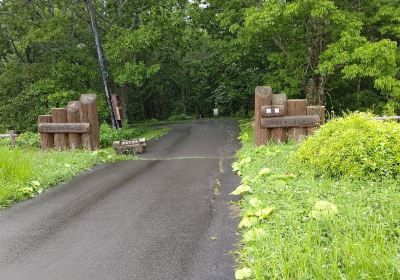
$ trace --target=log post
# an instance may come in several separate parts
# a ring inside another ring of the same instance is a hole
[[[287,133],[286,128],[272,128],[271,131],[271,140],[276,142],[278,143],[285,142],[287,139]],[[273,94],[272,97],[272,105],[283,105],[284,107],[284,115],[288,114],[287,113],[287,99],[286,94],[282,93],[280,94]]]
[[[320,123],[322,126],[325,122],[325,106],[307,106],[307,115],[319,115],[320,117]],[[311,128],[307,128],[307,135],[311,135],[316,129],[316,127],[309,127]]]
[[[9,134],[10,134],[10,144],[12,148],[15,148],[16,144],[16,135],[14,131],[15,130],[11,130]]]
[[[42,149],[45,150],[51,149],[54,148],[54,135],[49,133],[40,133],[41,145]],[[52,116],[50,115],[40,115],[42,116],[38,116],[38,123],[52,123]]]
[[[55,133],[54,136],[54,144],[56,149],[62,150],[66,150],[68,147],[68,134],[64,133]],[[67,123],[67,110],[64,108],[55,108],[53,109],[52,110],[52,122],[55,123]]]
[[[73,101],[68,103],[67,110],[67,117],[68,123],[80,123],[80,117],[81,103],[78,101]],[[75,133],[70,133],[68,134],[69,142],[69,147],[72,149],[77,149],[81,147],[82,145],[82,138],[81,134]]]
[[[303,116],[307,115],[307,100],[305,99],[294,99],[292,100],[288,100],[287,102],[288,112],[288,116]],[[301,142],[306,137],[307,133],[307,129],[305,128],[288,128],[288,138],[296,142]]]
[[[89,134],[82,134],[82,144],[85,149],[92,150],[97,150],[100,146],[100,137],[99,126],[100,128],[99,122],[96,101],[96,94],[85,94],[81,96],[80,100],[82,108],[80,115],[80,119],[82,123],[90,123],[91,130]]]
[[[267,106],[272,104],[272,88],[268,86],[260,86],[256,88],[255,93],[255,123],[254,127],[255,131],[255,144],[258,146],[266,144],[269,141],[270,137],[270,130],[261,128],[261,107],[263,106]]]

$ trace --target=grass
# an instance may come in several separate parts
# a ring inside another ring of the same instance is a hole
[[[298,166],[291,160],[299,145],[294,144],[272,145],[257,148],[251,143],[252,127],[247,123],[241,122],[243,148],[237,153],[238,160],[233,167],[241,175],[243,185],[237,190],[243,194],[240,204],[242,220],[239,227],[242,234],[242,240],[238,249],[238,269],[236,273],[236,279],[400,279],[400,186],[397,180],[385,180],[380,182],[337,180],[325,178],[316,179],[308,172],[300,172],[300,169],[307,169],[307,166]]]
[[[87,170],[96,165],[108,162],[113,162],[119,160],[130,160],[135,159],[131,156],[122,156],[116,155],[115,151],[110,147],[113,141],[125,139],[140,138],[145,138],[149,140],[160,137],[169,131],[165,128],[154,128],[149,125],[143,125],[139,127],[122,129],[117,131],[102,125],[101,136],[101,141],[103,149],[93,152],[80,150],[72,151],[55,151],[43,152],[38,148],[39,142],[38,134],[32,133],[26,133],[17,139],[17,149],[10,149],[8,140],[3,139],[0,143],[0,208],[4,208],[9,206],[16,202],[34,197],[49,188],[61,182],[69,180],[83,171]]]
[[[116,155],[114,151],[110,149],[95,152],[83,151],[59,151],[43,152],[38,149],[19,148],[15,149],[10,149],[7,147],[0,147],[0,208],[4,208],[18,201],[28,199],[37,195],[43,191],[61,182],[66,181],[77,175],[83,171],[87,170],[96,165],[107,162],[112,162],[118,160],[123,160],[132,159],[132,157]]]

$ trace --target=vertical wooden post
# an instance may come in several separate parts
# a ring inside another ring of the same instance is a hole
[[[67,117],[68,123],[80,123],[80,117],[81,103],[78,101],[73,101],[68,103],[67,110]],[[82,145],[82,138],[81,134],[74,133],[70,133],[68,134],[69,142],[69,147],[72,149],[77,149],[81,147]]]
[[[68,134],[64,133],[55,133],[54,136],[54,144],[56,149],[65,150],[68,148]],[[53,109],[52,110],[52,122],[55,123],[67,123],[67,110],[64,108],[55,108]]]
[[[99,126],[100,128],[99,122],[96,101],[96,94],[85,94],[81,96],[80,100],[82,107],[80,115],[80,119],[82,123],[90,123],[91,127],[90,134],[82,134],[82,143],[83,147],[89,150],[97,150],[100,146],[100,139]]]
[[[255,129],[255,144],[258,146],[266,144],[269,141],[270,137],[270,130],[261,128],[261,106],[267,106],[272,104],[272,88],[268,86],[260,86],[256,88],[255,93]]]
[[[15,148],[16,144],[16,136],[14,130],[11,130],[9,134],[10,134],[10,144],[12,148]]]
[[[285,142],[287,139],[287,133],[286,128],[272,128],[271,131],[271,140],[279,143],[281,142]],[[285,112],[286,110],[285,116],[287,113],[287,99],[286,94],[282,93],[280,94],[273,94],[272,97],[272,105],[284,105],[285,107]]]
[[[307,100],[305,99],[294,99],[292,100],[288,100],[287,105],[288,103],[288,116],[298,116],[302,115],[303,116],[307,115]],[[300,142],[306,137],[307,133],[307,129],[305,128],[288,128],[288,138],[296,142]]]
[[[319,115],[320,117],[320,123],[322,126],[325,122],[325,106],[307,106],[307,115]],[[307,135],[311,135],[315,130],[317,128],[313,127],[311,128],[307,128]]]
[[[41,145],[42,149],[45,150],[51,149],[54,148],[54,136],[53,134],[45,133],[40,133]],[[40,115],[42,116],[38,116],[38,123],[52,123],[52,116],[50,115]]]

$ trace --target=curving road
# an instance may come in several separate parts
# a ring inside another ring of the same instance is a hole
[[[233,260],[231,252],[236,241],[237,209],[229,203],[232,198],[228,194],[239,184],[239,180],[231,171],[232,157],[239,146],[237,139],[237,126],[233,120],[203,120],[171,125],[170,133],[149,145],[149,150],[140,161],[121,162],[99,167],[78,177],[69,183],[58,186],[34,199],[16,205],[0,212],[0,279],[9,280],[59,280],[81,279],[85,280],[116,279],[161,280],[194,279],[198,280],[221,279],[233,280]]]

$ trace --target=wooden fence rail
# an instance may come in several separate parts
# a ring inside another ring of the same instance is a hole
[[[100,146],[99,125],[99,121],[96,102],[96,95],[92,94],[83,94],[79,101],[73,101],[69,102],[66,108],[53,108],[50,115],[42,115],[38,117],[38,129],[41,139],[41,145],[43,150],[51,149],[53,148],[61,150],[83,148],[89,150],[97,150]]]
[[[306,99],[299,99],[287,100],[285,93],[273,94],[271,86],[258,86],[255,91],[255,142],[257,146],[265,144],[271,141],[276,142],[284,142],[288,140],[300,142],[308,135],[312,134],[316,128],[325,123],[325,106],[309,106]]]
[[[16,137],[18,137],[18,133],[17,135],[14,130],[11,130],[9,134],[0,134],[0,139],[10,138],[10,143],[11,147],[13,147],[14,148],[16,144]]]

